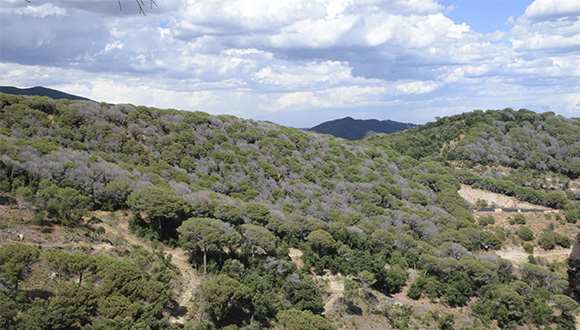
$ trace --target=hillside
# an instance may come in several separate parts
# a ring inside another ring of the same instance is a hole
[[[479,163],[451,151],[470,144],[471,124],[452,132],[454,117],[391,135],[381,135],[355,142],[258,121],[202,113],[123,105],[0,94],[0,177],[2,230],[0,253],[0,328],[102,329],[115,328],[286,329],[420,329],[550,327],[573,328],[578,304],[571,296],[566,279],[567,266],[559,259],[577,234],[577,178],[568,170],[510,167],[502,163]],[[543,213],[481,213],[471,208],[483,209],[499,199],[483,192],[506,195],[542,207]],[[463,188],[481,191],[471,206],[458,192]],[[527,261],[510,257],[509,251],[526,248]],[[554,121],[575,129],[576,121],[556,116]],[[552,115],[527,113],[537,124]],[[493,120],[495,111],[482,114],[482,121]],[[519,141],[518,150],[528,150],[527,139]],[[561,132],[554,139],[567,139],[573,133]],[[560,158],[549,151],[544,157]],[[540,184],[543,175],[551,184]]]
[[[25,95],[44,96],[49,97],[53,99],[63,99],[74,100],[91,101],[90,99],[83,97],[44,87],[36,86],[38,87],[24,88],[19,88],[11,86],[0,86],[0,93],[10,94],[15,95]]]
[[[387,120],[380,121],[375,119],[366,120],[354,119],[350,117],[324,122],[308,130],[323,134],[327,134],[353,141],[356,140],[360,140],[371,135],[378,133],[392,133],[412,128],[416,126],[415,124],[404,123]]]

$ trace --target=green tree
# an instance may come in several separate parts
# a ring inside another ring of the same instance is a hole
[[[322,229],[312,231],[307,237],[307,240],[313,244],[317,248],[319,253],[322,251],[326,251],[330,249],[334,246],[335,242],[334,238],[326,231]]]
[[[196,247],[202,250],[203,254],[203,264],[204,274],[207,274],[207,251],[216,251],[221,247],[221,243],[224,239],[224,230],[216,222],[216,220],[207,218],[192,218],[182,223],[182,225],[177,230],[179,234],[179,240],[183,248],[189,251],[193,251]]]
[[[37,197],[44,206],[49,216],[54,218],[64,225],[72,225],[78,223],[86,213],[92,206],[91,202],[89,198],[80,194],[76,189],[70,187],[60,188],[46,180],[40,183],[40,188],[37,193]]]
[[[29,266],[38,259],[39,254],[39,250],[34,246],[17,243],[15,244],[6,244],[0,246],[0,279],[5,284],[13,286],[14,290],[18,290],[18,282],[23,279],[23,278],[26,273]]]
[[[234,225],[238,225],[242,223],[242,211],[237,206],[229,204],[219,204],[216,208],[214,214],[216,218],[230,223]]]
[[[263,227],[255,225],[249,224],[245,224],[240,226],[241,233],[245,241],[251,248],[252,258],[255,254],[261,247],[266,253],[272,252],[276,247],[276,238],[274,234],[267,229]]]
[[[89,273],[95,273],[98,268],[98,263],[96,259],[90,255],[80,254],[72,254],[61,250],[53,249],[49,249],[41,255],[44,262],[58,273],[59,279],[64,275],[69,277],[76,276],[78,277],[78,283],[82,285],[83,276]]]
[[[260,203],[254,202],[246,203],[244,208],[246,215],[250,220],[252,222],[257,224],[266,225],[268,221],[271,216],[270,211],[266,206]]]
[[[158,187],[146,187],[132,192],[127,199],[127,205],[136,211],[142,211],[147,215],[151,222],[157,222],[158,229],[162,237],[165,236],[167,224],[173,222],[179,224],[191,210],[191,205],[188,201],[181,197],[171,190]]]
[[[212,320],[221,324],[226,323],[232,323],[239,320],[240,316],[246,316],[250,306],[249,305],[251,297],[251,290],[247,287],[238,281],[225,275],[219,275],[205,280],[199,287],[200,291],[204,299],[202,305],[203,308]],[[234,319],[234,315],[238,320]]]
[[[555,236],[551,234],[553,233],[542,233],[538,238],[537,243],[545,250],[549,250],[554,249],[556,245],[554,237]]]
[[[120,181],[112,181],[107,183],[105,187],[105,194],[110,203],[113,208],[117,208],[122,207],[125,205],[126,200],[129,195],[133,190],[132,186],[126,182]]]

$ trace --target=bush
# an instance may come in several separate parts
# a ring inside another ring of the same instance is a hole
[[[518,214],[513,217],[515,218],[513,218],[516,224],[526,224],[526,219],[523,214]]]
[[[516,232],[518,236],[519,237],[523,240],[526,241],[530,241],[534,239],[535,238],[534,234],[532,230],[525,226],[521,226]]]
[[[550,232],[546,233],[542,233],[538,239],[538,244],[543,248],[547,250],[554,249],[556,245],[560,246],[564,248],[569,248],[572,244],[571,240],[567,237],[561,234],[554,232]]]
[[[534,249],[533,245],[529,243],[525,243],[523,246],[524,250],[529,254],[533,254]]]
[[[571,239],[563,235],[556,233],[552,233],[555,243],[560,246],[564,248],[569,248],[571,245]]]
[[[495,224],[495,221],[493,216],[491,215],[487,215],[479,217],[478,221],[480,226],[484,227],[488,225],[492,225]]]
[[[553,235],[551,234],[553,233],[542,233],[539,237],[537,241],[538,244],[545,250],[547,250],[554,249],[556,244],[555,245],[555,240]]]

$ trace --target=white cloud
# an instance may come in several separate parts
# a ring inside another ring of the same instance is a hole
[[[440,84],[436,82],[432,81],[415,81],[411,82],[401,82],[397,85],[397,89],[400,93],[405,94],[422,94],[429,93],[435,90]]]
[[[522,18],[533,21],[554,20],[569,17],[576,17],[580,16],[580,2],[572,0],[573,1],[551,0],[536,0],[527,8]]]
[[[62,8],[55,6],[51,3],[47,3],[36,7],[32,6],[28,6],[25,8],[18,8],[13,12],[21,18],[29,17],[34,18],[44,18],[48,16],[53,15],[60,18],[66,14],[66,10]]]
[[[458,24],[445,16],[454,6],[445,8],[433,0],[283,0],[276,1],[226,0],[165,0],[145,16],[137,14],[134,2],[126,0],[122,13],[114,1],[68,1],[45,3],[15,0],[0,8],[1,33],[0,40],[0,84],[25,87],[39,85],[57,88],[101,101],[134,103],[160,107],[203,110],[212,113],[229,113],[247,118],[268,119],[303,127],[318,123],[299,124],[299,121],[326,120],[353,113],[375,118],[422,122],[434,117],[480,108],[528,107],[539,110],[547,104],[569,114],[577,110],[580,77],[580,9],[575,1],[537,0],[530,5],[523,16],[510,18],[511,30],[483,35],[474,32],[465,24]]]

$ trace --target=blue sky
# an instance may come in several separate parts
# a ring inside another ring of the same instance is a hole
[[[445,0],[157,0],[158,7],[147,8],[147,16],[140,15],[134,0],[122,0],[123,12],[114,0],[58,1],[36,0],[3,0],[0,9],[0,84],[22,87],[44,86],[102,101],[209,112],[270,121],[294,127],[311,127],[324,121],[346,117],[425,123],[435,118],[478,109],[525,108],[539,112],[551,111],[570,117],[580,117],[580,0],[507,0],[503,1]]]
[[[456,23],[460,24],[463,23],[469,25],[472,30],[479,33],[491,33],[497,30],[504,31],[509,31],[514,23],[509,21],[519,17],[524,14],[526,8],[534,2],[530,0],[447,0],[438,2],[446,8],[445,15]]]

